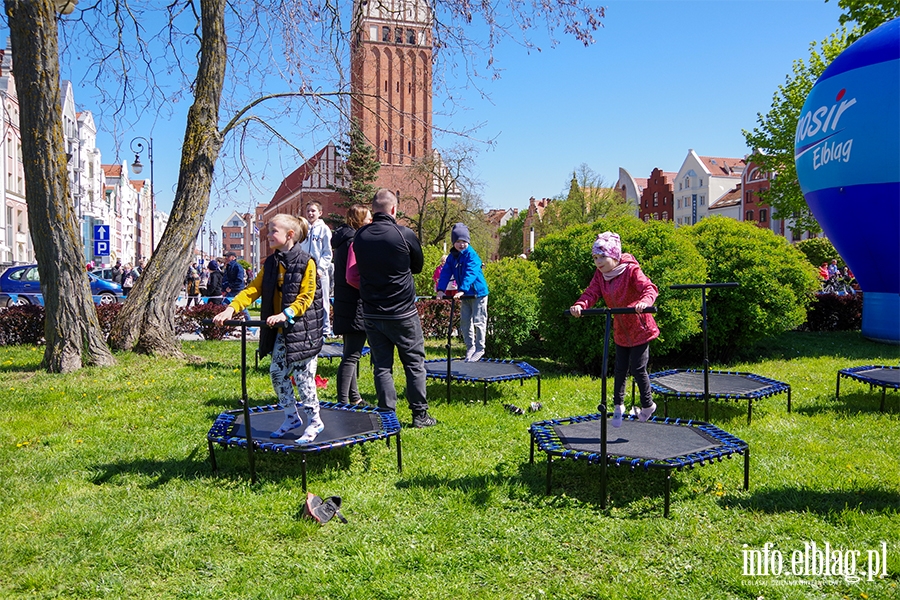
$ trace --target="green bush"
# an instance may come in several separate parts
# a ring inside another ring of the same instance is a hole
[[[818,267],[825,263],[829,263],[834,259],[838,259],[839,263],[844,264],[833,245],[828,238],[821,237],[808,239],[796,243],[795,247],[802,252],[813,266]]]
[[[802,253],[783,238],[775,235],[772,231],[724,217],[712,217],[685,229],[685,234],[691,238],[700,254],[706,259],[710,282],[737,282],[740,287],[709,290],[707,297],[709,354],[723,360],[733,357],[737,350],[750,347],[760,340],[795,328],[805,322],[807,308],[819,286],[815,269]]]
[[[485,275],[489,286],[488,316],[487,355],[498,358],[518,356],[533,350],[533,345],[538,338],[540,301],[539,297],[540,277],[538,268],[533,262],[519,258],[507,258],[485,265]]]
[[[608,230],[617,232],[622,240],[623,251],[634,255],[645,273],[660,289],[655,318],[662,334],[651,346],[651,355],[668,353],[676,349],[686,340],[700,331],[699,295],[679,293],[669,289],[669,285],[706,282],[706,269],[704,260],[686,237],[675,230],[672,224],[660,221],[642,222],[632,216],[611,220],[602,220],[589,225],[579,225],[540,240],[531,256],[540,269],[541,285],[541,330],[547,352],[562,362],[595,374],[601,372],[605,318],[572,319],[565,312],[581,295],[593,276],[595,269],[591,255],[592,244],[598,233]],[[596,307],[604,307],[602,300]]]
[[[415,286],[417,296],[433,297],[435,294],[433,275],[434,271],[438,265],[443,254],[442,249],[437,246],[430,245],[423,247],[424,261],[424,266],[421,273],[414,275]]]

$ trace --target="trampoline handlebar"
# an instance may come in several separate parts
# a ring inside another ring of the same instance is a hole
[[[739,287],[739,282],[722,282],[720,283],[690,284],[677,284],[669,286],[669,288],[674,290],[685,289],[712,288]]]
[[[266,321],[262,320],[227,320],[222,323],[223,326],[242,327],[268,327]],[[213,325],[213,319],[203,319],[200,324],[207,325]]]
[[[582,309],[581,315],[595,315],[618,314],[632,314],[636,313],[635,307],[624,307],[622,308],[600,308]],[[644,308],[643,313],[656,313],[657,309],[656,306],[649,306]],[[567,308],[563,312],[566,316],[571,314]]]

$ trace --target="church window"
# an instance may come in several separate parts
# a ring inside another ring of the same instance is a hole
[[[406,32],[406,40],[407,44],[414,45],[416,44],[416,35],[414,30],[410,29],[409,28]]]
[[[382,41],[385,42],[389,42],[390,40],[390,28],[386,26],[382,27]]]
[[[403,30],[400,28],[396,28],[395,31],[395,37],[394,39],[395,43],[402,44],[403,42]]]

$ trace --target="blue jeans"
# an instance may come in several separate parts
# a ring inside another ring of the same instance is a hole
[[[365,318],[366,332],[373,360],[374,380],[379,407],[396,411],[397,395],[392,373],[395,347],[403,364],[406,380],[406,395],[409,406],[414,415],[423,413],[428,410],[426,395],[426,378],[424,340],[420,318],[415,314],[407,318],[396,320]]]

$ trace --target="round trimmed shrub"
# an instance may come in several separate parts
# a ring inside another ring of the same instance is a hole
[[[708,340],[711,356],[728,361],[738,350],[750,347],[760,340],[797,327],[805,322],[808,308],[819,286],[816,271],[804,254],[790,244],[786,239],[753,224],[723,217],[712,217],[685,229],[685,234],[691,238],[700,254],[706,259],[710,282],[737,282],[740,287],[711,290],[707,294]]]
[[[659,288],[655,318],[660,328],[660,337],[651,344],[651,356],[666,354],[678,348],[686,340],[700,331],[700,299],[698,294],[686,294],[668,289],[671,285],[706,282],[706,263],[687,238],[678,232],[671,223],[660,221],[643,222],[631,216],[610,220],[603,220],[587,225],[579,225],[540,240],[531,256],[540,269],[541,285],[541,332],[550,355],[567,364],[593,374],[601,373],[605,317],[570,318],[567,311],[587,287],[595,271],[591,253],[593,242],[598,233],[608,230],[618,233],[622,240],[623,252],[634,255],[644,272]],[[612,331],[610,333],[610,347],[613,354]],[[601,300],[596,307],[605,307]]]
[[[519,258],[507,258],[485,265],[485,274],[489,288],[488,315],[487,355],[501,359],[534,352],[534,346],[538,338],[540,303],[539,297],[540,283],[540,276],[538,268],[533,262]]]
[[[830,240],[826,238],[811,238],[796,243],[794,246],[804,254],[813,266],[818,267],[824,263],[829,263],[834,259],[838,259],[840,264],[844,264]]]

